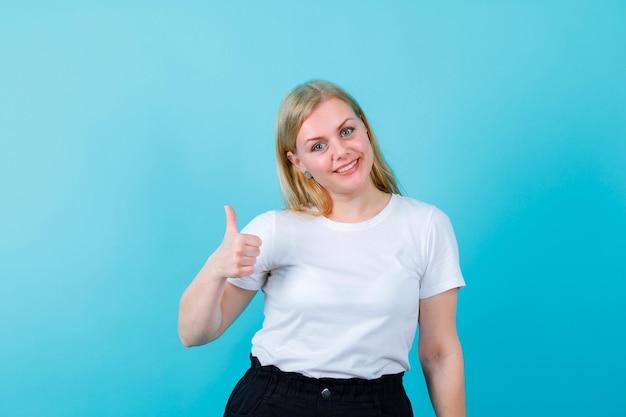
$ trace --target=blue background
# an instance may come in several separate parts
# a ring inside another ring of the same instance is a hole
[[[257,213],[282,206],[273,159],[273,122],[279,102],[290,88],[313,77],[340,83],[361,102],[407,195],[438,205],[451,217],[457,234],[468,287],[461,292],[458,323],[465,351],[469,416],[625,416],[624,382],[626,341],[624,298],[626,275],[626,4],[622,1],[376,1],[244,2],[158,1],[62,2],[2,1],[0,11],[0,416],[220,416],[228,395],[248,365],[249,340],[262,321],[262,296],[258,296],[241,318],[219,341],[200,348],[183,349],[176,332],[179,296],[220,241],[225,227],[223,204],[235,206],[241,227]],[[406,380],[417,416],[433,416],[415,353]]]

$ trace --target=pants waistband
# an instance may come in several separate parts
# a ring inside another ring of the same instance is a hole
[[[403,384],[403,373],[393,374],[370,380],[359,378],[311,378],[295,372],[285,372],[272,365],[262,365],[257,358],[251,355],[252,364],[247,376],[251,383],[268,388],[277,393],[287,396],[318,398],[330,400],[353,401],[385,400],[394,398],[400,395],[405,395]]]

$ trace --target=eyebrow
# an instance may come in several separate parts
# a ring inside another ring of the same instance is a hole
[[[337,130],[340,130],[347,122],[351,120],[355,120],[354,117],[347,117],[343,122],[338,125]],[[304,142],[304,144],[306,144],[311,141],[317,141],[323,139],[323,137],[319,136],[321,137],[317,137],[306,139]]]

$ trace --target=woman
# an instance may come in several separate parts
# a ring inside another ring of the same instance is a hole
[[[456,240],[448,218],[437,208],[400,195],[394,175],[384,159],[363,110],[352,97],[336,85],[323,81],[312,81],[296,87],[284,98],[276,120],[276,153],[280,182],[288,209],[265,213],[255,218],[239,233],[233,208],[226,206],[226,232],[223,240],[182,296],[179,317],[179,333],[184,346],[200,345],[217,339],[246,307],[260,288],[265,294],[265,321],[252,340],[252,366],[234,389],[226,407],[225,416],[413,416],[412,409],[402,384],[403,373],[409,369],[408,355],[419,323],[418,353],[436,416],[465,416],[463,355],[456,328],[457,290],[465,285],[459,266]]]

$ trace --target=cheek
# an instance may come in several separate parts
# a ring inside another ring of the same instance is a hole
[[[310,161],[309,162],[308,166],[310,171],[320,172],[324,172],[328,170],[331,166],[330,162],[329,162],[328,158],[315,158]]]
[[[358,142],[355,143],[355,147],[357,147],[359,151],[365,154],[373,154],[373,150],[371,146],[371,144],[366,134],[362,136],[364,137],[360,137]]]

